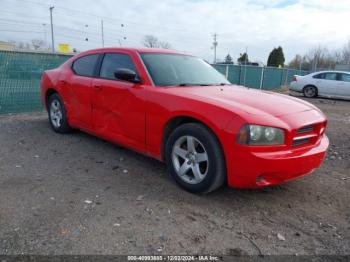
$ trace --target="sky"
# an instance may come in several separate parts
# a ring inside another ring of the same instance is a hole
[[[217,57],[222,60],[229,53],[235,61],[247,48],[250,60],[265,63],[270,52],[274,47],[282,46],[287,62],[297,54],[305,54],[310,48],[320,45],[326,47],[331,50],[340,48],[350,40],[350,0],[190,0],[79,0],[0,0],[0,41],[6,41],[29,42],[33,39],[42,39],[51,44],[50,17],[49,7],[54,5],[53,14],[55,45],[59,43],[66,43],[75,48],[82,51],[102,46],[101,29],[101,19],[104,25],[105,46],[125,46],[138,47],[142,46],[142,40],[145,35],[155,35],[159,40],[169,42],[174,49],[191,53],[212,62],[214,57],[214,51],[212,47],[214,32],[218,35]]]

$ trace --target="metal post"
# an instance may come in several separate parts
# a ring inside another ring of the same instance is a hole
[[[286,87],[288,84],[288,78],[289,70],[287,67],[286,71],[285,84]]]
[[[101,20],[101,31],[102,43],[102,47],[104,47],[104,29],[103,20]]]
[[[216,57],[216,49],[218,44],[217,39],[217,35],[216,32],[213,36],[214,40],[213,44],[214,52],[214,63],[215,65],[217,60]]]
[[[245,55],[246,53],[245,58],[245,65],[244,78],[244,82],[243,86],[247,85],[246,84],[246,78],[247,64],[247,55],[248,57],[247,51],[248,47],[246,47]]]
[[[225,75],[226,79],[228,79],[229,69],[229,65],[226,65],[226,70]]]
[[[54,37],[53,25],[53,21],[52,12],[54,8],[54,6],[52,6],[48,9],[50,10],[50,14],[51,28],[52,48],[52,52],[55,53]]]
[[[264,72],[264,67],[263,65],[261,72],[260,86],[260,90],[262,90],[263,86]]]

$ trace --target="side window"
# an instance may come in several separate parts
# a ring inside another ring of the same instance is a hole
[[[350,74],[346,74],[342,73],[341,75],[340,73],[340,80],[346,82],[350,82]]]
[[[337,80],[337,73],[325,73],[325,75],[324,79],[327,80]]]
[[[132,70],[136,72],[135,66],[134,65],[129,55],[125,54],[107,53],[104,57],[101,68],[100,73],[100,77],[105,78],[112,79],[116,79],[115,75],[114,74],[117,70],[123,68]]]
[[[94,74],[96,63],[98,59],[99,54],[92,54],[94,55],[89,55],[79,58],[75,61],[74,62],[72,68],[74,72],[78,75],[84,76],[88,76],[90,77],[94,76]]]
[[[317,74],[313,76],[313,78],[320,79],[324,79],[324,74],[322,73],[318,74]]]

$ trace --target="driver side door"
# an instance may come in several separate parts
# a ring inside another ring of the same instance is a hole
[[[92,111],[93,128],[97,134],[107,139],[132,148],[138,151],[145,152],[145,90],[143,84],[120,80],[116,78],[115,73],[118,69],[130,69],[137,73],[134,61],[130,55],[126,53],[105,53],[102,60],[98,77],[93,79],[92,86],[93,90]]]

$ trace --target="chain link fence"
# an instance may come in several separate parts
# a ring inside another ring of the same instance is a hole
[[[42,107],[40,97],[40,82],[42,71],[55,68],[71,57],[72,56],[55,54],[28,52],[6,51],[0,51],[0,114],[36,111],[42,110]]]
[[[66,55],[44,53],[9,51],[0,51],[0,114],[38,111],[42,110],[40,95],[40,83],[41,75],[43,71],[57,67],[72,56]],[[266,67],[229,65],[217,64],[213,67],[226,76],[231,83],[253,88],[268,90],[274,89],[290,83],[294,74],[304,75],[308,72],[304,71]]]
[[[216,64],[212,66],[226,76],[226,77],[231,83],[257,89],[268,90],[276,89],[285,86],[289,85],[294,75],[305,75],[309,72],[305,71],[285,68],[265,67],[240,65]]]

